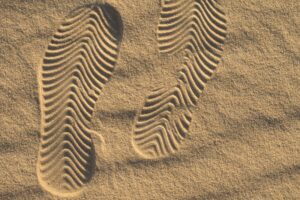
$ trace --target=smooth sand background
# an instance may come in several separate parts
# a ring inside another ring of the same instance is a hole
[[[140,109],[149,91],[163,85],[171,85],[175,82],[183,55],[179,53],[172,56],[160,56],[157,49],[156,32],[160,9],[159,0],[106,0],[120,12],[123,20],[123,38],[117,68],[111,80],[106,86],[97,103],[93,119],[93,128],[105,138],[105,144],[101,149],[96,136],[94,140],[98,156],[96,170],[93,178],[81,195],[73,199],[300,199],[300,54],[299,50],[300,4],[298,0],[281,1],[277,0],[220,0],[226,13],[228,22],[228,34],[222,59],[215,76],[208,84],[195,110],[189,136],[180,152],[170,158],[157,161],[147,161],[140,159],[131,146],[131,137],[135,113]],[[0,141],[0,199],[57,199],[41,189],[37,181],[36,168],[39,143],[40,112],[38,98],[37,69],[41,65],[45,50],[51,38],[66,15],[78,6],[98,1],[66,0],[0,0]]]

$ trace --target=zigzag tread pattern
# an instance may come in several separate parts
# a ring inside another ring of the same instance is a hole
[[[61,196],[71,195],[81,191],[82,187],[91,179],[94,163],[94,149],[90,134],[97,134],[89,128],[95,104],[100,94],[102,89],[112,75],[114,70],[117,59],[120,40],[120,28],[116,24],[118,16],[111,7],[105,4],[82,7],[72,12],[64,21],[52,38],[49,44],[44,57],[43,64],[39,71],[39,77],[38,77],[40,92],[41,112],[41,134],[37,170],[39,182],[44,189],[51,193]]]
[[[182,85],[179,85],[171,89],[164,89],[164,88],[152,91],[150,95],[147,98],[143,108],[139,114],[135,123],[133,141],[134,146],[143,157],[152,158],[162,157],[176,152],[188,132],[188,128],[191,122],[191,114],[188,108],[188,99],[186,99],[181,90]]]
[[[166,157],[177,152],[186,136],[189,132],[189,127],[192,120],[191,108],[195,107],[199,98],[207,83],[211,78],[214,73],[221,58],[222,48],[226,35],[226,24],[225,15],[220,5],[214,0],[162,0],[162,5],[157,33],[158,46],[160,54],[174,54],[181,51],[185,52],[183,67],[179,72],[178,83],[170,89],[163,89],[164,93],[158,96],[156,90],[148,96],[143,108],[137,118],[134,127],[133,140],[133,145],[138,153],[146,158],[151,159]]]

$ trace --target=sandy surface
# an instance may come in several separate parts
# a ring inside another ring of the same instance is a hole
[[[171,87],[176,83],[184,56],[183,52],[167,55],[160,54],[158,50],[157,31],[161,8],[160,0],[106,0],[120,14],[123,27],[115,27],[121,35],[115,69],[110,81],[106,83],[95,105],[90,128],[98,134],[91,134],[95,151],[95,165],[91,178],[78,194],[72,195],[72,199],[253,199],[300,199],[300,193],[300,52],[299,48],[300,4],[298,0],[281,1],[275,0],[222,0],[218,1],[226,14],[227,26],[227,34],[220,63],[192,111],[192,121],[187,135],[178,151],[163,158],[146,159],[140,155],[132,143],[137,115],[141,110],[148,95],[155,89],[162,87]],[[0,199],[63,199],[58,191],[55,195],[38,181],[37,173],[39,164],[38,160],[41,131],[41,99],[39,95],[39,75],[46,50],[53,35],[69,13],[78,7],[96,2],[85,0],[27,0],[0,0],[0,120]]]

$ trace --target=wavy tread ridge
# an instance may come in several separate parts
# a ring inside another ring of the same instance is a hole
[[[162,89],[153,91],[147,98],[143,108],[137,117],[134,126],[133,140],[133,145],[138,153],[145,158],[152,159],[166,157],[178,151],[182,142],[188,134],[192,118],[191,108],[195,107],[199,98],[207,83],[211,78],[220,60],[226,35],[226,25],[225,14],[222,10],[221,6],[214,0],[162,0],[162,5],[157,33],[158,49],[161,54],[174,54],[181,51],[185,51],[183,66],[179,73],[178,82],[175,86],[169,89]]]
[[[95,104],[104,86],[113,74],[118,55],[121,33],[118,14],[107,4],[82,7],[74,11],[65,20],[54,35],[51,40],[46,51],[42,66],[39,72],[40,100],[41,100],[41,135],[37,171],[40,184],[48,191],[57,195],[62,196],[73,194],[79,192],[82,188],[91,178],[94,164],[94,149],[91,134],[97,134],[90,127],[91,118],[93,113]]]

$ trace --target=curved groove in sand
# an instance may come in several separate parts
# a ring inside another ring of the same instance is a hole
[[[108,5],[95,5],[87,7],[83,7],[72,13],[62,24],[49,43],[39,74],[40,97],[41,103],[41,133],[38,164],[37,168],[39,181],[46,191],[62,196],[73,194],[79,191],[91,178],[94,162],[94,150],[91,135],[93,132],[90,128],[90,124],[95,104],[104,86],[110,78],[114,70],[118,55],[121,33],[122,31],[115,21],[118,17]]]
[[[197,101],[205,87],[206,83],[212,76],[221,58],[222,48],[226,35],[226,24],[225,15],[220,5],[214,0],[163,0],[157,33],[158,46],[160,54],[172,54],[185,50],[185,54],[183,66],[179,73],[178,81],[177,85],[170,89],[163,89],[164,92],[160,94],[156,91],[148,96],[143,108],[139,114],[134,125],[133,144],[137,152],[141,155],[146,158],[154,159],[168,156],[178,151],[182,142],[188,133],[189,127],[192,120],[191,107],[197,106]]]

